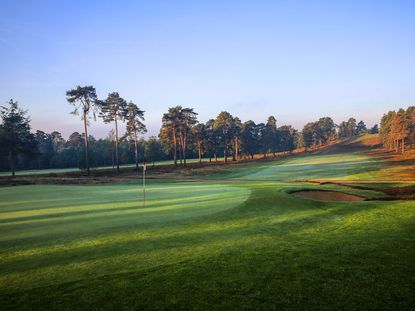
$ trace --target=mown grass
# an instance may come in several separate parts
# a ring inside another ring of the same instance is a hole
[[[253,180],[284,181],[327,180],[381,180],[387,178],[394,180],[399,180],[399,175],[397,174],[391,177],[387,172],[392,168],[387,167],[383,159],[374,158],[364,154],[352,153],[341,154],[309,155],[299,155],[273,161],[266,161],[255,163],[249,163],[225,167],[218,173],[210,170],[208,171],[212,174],[207,174],[205,177],[215,178]],[[203,176],[203,170],[194,173]]]
[[[217,181],[172,183],[150,181],[145,205],[138,185],[133,183],[112,185],[41,185],[0,188],[0,304],[4,310],[103,309],[273,309],[298,310],[408,310],[414,307],[415,277],[415,210],[413,201],[321,202],[290,195],[289,191],[306,188],[338,190],[340,186],[285,182],[291,180],[322,178],[344,179],[355,178],[368,179],[358,167],[368,163],[364,155],[326,155],[305,157],[247,166],[221,175],[223,179],[239,179],[234,182]],[[340,188],[346,192],[375,197],[381,194],[368,190]],[[381,162],[375,162],[364,174],[380,174]]]

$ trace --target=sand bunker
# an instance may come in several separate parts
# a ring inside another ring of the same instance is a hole
[[[332,191],[309,190],[308,190],[301,190],[303,191],[298,191],[292,192],[293,194],[301,196],[310,199],[322,201],[363,201],[366,199],[363,197],[359,196],[340,192]]]

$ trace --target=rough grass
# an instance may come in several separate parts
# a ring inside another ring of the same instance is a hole
[[[21,310],[192,309],[369,310],[409,310],[414,308],[415,276],[415,210],[413,201],[322,202],[302,198],[289,193],[301,189],[337,190],[373,198],[384,195],[364,187],[357,189],[331,184],[326,185],[285,182],[289,180],[316,178],[351,179],[381,176],[381,158],[368,168],[366,155],[318,155],[233,168],[215,177],[236,182],[207,181],[203,182],[149,182],[145,205],[137,183],[98,185],[36,185],[0,188],[0,303],[2,310]]]

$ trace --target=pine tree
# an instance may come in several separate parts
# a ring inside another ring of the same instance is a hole
[[[126,100],[121,97],[117,92],[112,92],[114,93],[109,93],[107,99],[101,103],[101,110],[100,115],[103,119],[105,123],[109,123],[114,122],[115,126],[115,156],[117,171],[117,175],[120,171],[119,164],[119,141],[118,124],[118,120],[123,121],[125,116],[127,113],[127,104]]]
[[[1,140],[1,145],[3,150],[8,156],[12,177],[15,177],[16,165],[16,160],[19,155],[25,155],[34,158],[38,152],[37,146],[38,147],[35,136],[30,131],[30,119],[27,115],[27,112],[19,108],[18,103],[11,99],[8,103],[9,107],[1,107],[0,114],[2,121],[0,128]]]
[[[85,154],[85,162],[88,176],[90,173],[88,154],[88,133],[87,129],[89,124],[89,113],[92,112],[95,120],[96,117],[96,113],[100,107],[95,88],[92,86],[86,86],[82,87],[78,86],[74,89],[70,90],[66,92],[67,100],[70,104],[75,105],[75,110],[70,114],[79,115],[79,109],[82,111],[81,116],[81,120],[83,120],[84,126],[84,132]]]

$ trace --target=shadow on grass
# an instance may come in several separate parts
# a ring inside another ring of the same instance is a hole
[[[391,236],[390,228],[374,224],[378,231],[360,231],[352,236],[345,231],[333,231],[324,235],[319,231],[305,234],[301,240],[296,233],[281,237],[277,235],[257,231],[251,240],[233,245],[227,245],[215,252],[202,253],[128,271],[112,271],[100,276],[99,271],[76,280],[2,294],[0,299],[6,309],[20,309],[25,306],[42,309],[60,309],[65,306],[74,309],[92,309],[98,306],[103,309],[113,309],[122,306],[137,309],[174,309],[190,307],[204,309],[233,309],[250,308],[257,309],[322,310],[368,309],[408,310],[412,306],[414,285],[410,276],[414,273],[411,260],[415,254],[407,239],[413,230],[408,226],[403,226]]]
[[[169,249],[176,249],[180,253],[180,248],[184,248],[222,243],[229,240],[236,241],[258,235],[264,235],[285,237],[294,234],[298,231],[317,226],[323,226],[340,217],[347,217],[360,212],[364,206],[364,213],[379,207],[374,204],[353,204],[347,209],[345,204],[340,203],[327,205],[328,209],[321,209],[321,202],[305,202],[300,199],[295,199],[278,191],[274,193],[268,191],[269,197],[264,200],[263,196],[264,189],[253,191],[247,201],[239,206],[227,211],[221,211],[217,214],[203,216],[203,225],[198,224],[198,228],[187,228],[195,219],[187,222],[182,220],[153,227],[148,223],[140,227],[140,231],[132,230],[127,234],[131,236],[111,241],[111,235],[126,234],[126,230],[135,224],[112,229],[110,234],[98,235],[98,239],[103,237],[108,241],[95,245],[77,246],[68,249],[63,245],[63,250],[52,250],[45,246],[44,253],[30,255],[20,259],[18,253],[9,261],[3,261],[0,267],[3,271],[12,264],[14,268],[9,273],[23,272],[44,267],[61,266],[71,264],[91,262],[104,258],[108,259],[119,255],[128,256],[144,252],[154,252]],[[158,236],[154,229],[161,230],[161,226],[168,236]],[[37,240],[28,239],[23,240],[31,244]],[[284,207],[284,203],[289,203],[292,209]],[[262,197],[261,203],[258,205],[258,197]],[[92,235],[88,235],[88,240],[92,239]],[[257,216],[260,209],[262,216]],[[302,205],[301,209],[295,206]],[[139,234],[145,234],[144,238]]]

